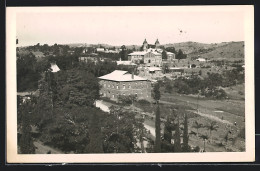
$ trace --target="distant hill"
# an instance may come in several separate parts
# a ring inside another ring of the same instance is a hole
[[[189,42],[174,43],[166,44],[162,45],[166,48],[169,47],[174,47],[177,51],[180,49],[191,58],[199,57],[211,59],[243,59],[244,57],[244,43],[243,41],[239,42],[231,42],[213,43],[209,44],[189,41]],[[83,47],[86,45],[87,47],[91,46],[92,47],[98,47],[103,46],[101,47],[109,48],[114,47],[119,48],[122,46],[116,46],[105,44],[89,44],[79,43],[75,43],[73,44],[66,44],[72,47]],[[125,45],[127,49],[134,49],[139,50],[141,46],[142,45]]]
[[[230,43],[221,44],[217,44],[217,46],[213,46],[206,49],[201,49],[193,52],[187,55],[190,57],[200,57],[210,59],[214,59],[218,60],[220,59],[237,60],[244,59],[244,42],[228,42]]]

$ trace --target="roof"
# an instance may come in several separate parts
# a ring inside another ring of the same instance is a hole
[[[171,70],[175,69],[178,70],[179,69],[180,70],[185,68],[172,67],[168,68]]]
[[[51,62],[51,66],[52,72],[58,72],[60,69],[59,68],[56,64],[52,63]]]
[[[167,52],[167,55],[171,55],[175,53],[169,52]]]
[[[141,51],[137,51],[129,54],[127,55],[144,55],[148,53],[149,52]]]
[[[146,68],[150,71],[160,71],[162,70],[158,67],[148,67]]]
[[[147,42],[146,38],[143,43],[143,44],[146,43],[147,43]]]
[[[130,61],[116,61],[117,63],[117,65],[137,65],[135,64]]]
[[[113,72],[103,76],[102,76],[98,78],[104,80],[119,81],[146,81],[147,79],[134,75],[134,79],[132,79],[132,74],[128,73],[128,71],[116,70],[114,71]]]

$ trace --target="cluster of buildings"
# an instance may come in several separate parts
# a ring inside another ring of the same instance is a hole
[[[116,61],[118,65],[127,65],[134,68],[138,71],[138,76],[133,74],[126,71],[116,70],[106,75],[99,77],[101,88],[100,92],[102,97],[105,97],[117,101],[119,96],[124,96],[135,95],[139,99],[145,99],[150,101],[152,99],[151,96],[152,83],[157,80],[154,79],[160,77],[166,76],[162,69],[165,67],[165,64],[168,64],[168,71],[176,75],[183,75],[184,71],[183,67],[178,67],[175,63],[181,64],[175,57],[175,53],[168,52],[160,46],[159,40],[157,39],[154,44],[148,44],[147,40],[145,39],[141,47],[140,51],[135,51],[129,54],[128,55],[128,61]],[[80,61],[94,60],[98,58],[84,57],[80,57]],[[106,51],[102,48],[95,49],[100,52]],[[198,63],[204,60],[202,59],[198,59]]]
[[[164,62],[171,61],[175,59],[175,53],[167,52],[160,48],[160,44],[157,38],[154,45],[148,43],[146,39],[145,39],[141,48],[143,51],[136,51],[128,54],[128,61],[117,61],[117,65],[130,65],[134,67],[138,70],[138,76],[133,74],[126,71],[116,70],[109,74],[99,77],[100,81],[101,88],[100,92],[102,96],[116,101],[120,95],[127,96],[131,95],[135,95],[138,99],[142,99],[151,100],[152,78],[162,76],[162,70],[161,68]],[[163,51],[167,56],[166,61],[162,57]]]
[[[143,50],[141,51],[136,51],[132,53],[128,54],[128,60],[132,62],[137,64],[141,64],[148,67],[161,67],[163,63],[163,59],[162,54],[164,50],[160,48],[160,44],[158,38],[156,41],[154,45],[150,44],[149,45],[146,39],[145,39],[141,48]],[[165,50],[165,52],[167,56],[167,61],[171,61],[175,59],[175,54],[170,52],[166,52]]]

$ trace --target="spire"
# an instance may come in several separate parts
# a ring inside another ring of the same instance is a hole
[[[146,37],[143,43],[144,45],[146,43],[147,45],[147,42]]]
[[[158,37],[155,43],[156,44],[160,44],[158,40]]]

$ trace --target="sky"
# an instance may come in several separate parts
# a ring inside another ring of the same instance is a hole
[[[19,46],[34,45],[38,43],[51,45],[55,43],[61,44],[74,43],[83,43],[92,44],[103,43],[117,46],[126,45],[141,45],[146,37],[149,44],[154,44],[158,37],[160,44],[174,43],[190,41],[205,43],[216,43],[232,41],[244,41],[244,32],[245,18],[243,10],[235,7],[229,8],[221,7],[191,7],[103,7],[69,8],[64,7],[54,8],[39,8],[35,7],[20,11],[16,13],[16,36],[19,40]]]

